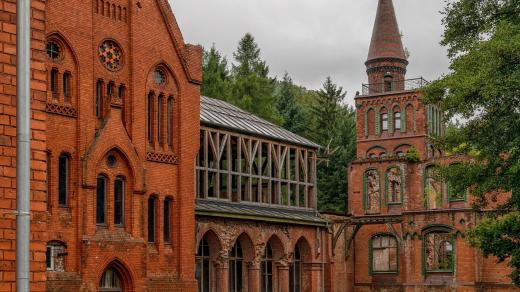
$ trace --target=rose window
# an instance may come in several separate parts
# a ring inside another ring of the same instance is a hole
[[[119,46],[113,41],[109,40],[103,42],[99,49],[99,60],[108,70],[112,71],[116,71],[120,69],[122,65],[122,52]]]

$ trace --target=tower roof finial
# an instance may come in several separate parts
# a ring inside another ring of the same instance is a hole
[[[406,60],[406,55],[403,46],[392,0],[379,0],[375,22],[367,61],[384,58],[393,58]]]

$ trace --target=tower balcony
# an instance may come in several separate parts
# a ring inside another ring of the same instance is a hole
[[[371,95],[375,95],[395,92],[416,90],[430,83],[421,77],[420,78],[401,80],[384,80],[384,82],[378,83],[362,84],[362,95],[364,96]]]

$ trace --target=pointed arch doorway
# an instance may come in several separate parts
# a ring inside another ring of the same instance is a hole
[[[130,274],[126,268],[120,263],[116,261],[109,265],[103,272],[100,277],[98,285],[98,292],[129,292],[133,291],[133,288],[131,279]]]

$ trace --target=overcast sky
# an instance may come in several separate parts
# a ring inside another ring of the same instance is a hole
[[[336,83],[342,86],[348,91],[347,102],[351,104],[356,91],[361,90],[361,84],[366,82],[365,65],[378,0],[169,0],[186,42],[197,44],[209,47],[214,43],[219,50],[231,60],[240,38],[248,31],[254,36],[262,51],[262,58],[268,62],[272,76],[282,76],[284,71],[288,71],[295,83],[314,89],[320,88],[325,78],[330,75]],[[439,45],[443,29],[441,23],[441,11],[444,5],[444,0],[394,0],[395,7],[404,45],[411,53],[408,69],[407,78],[423,77],[429,80],[435,79],[448,70],[448,61],[445,48]]]

